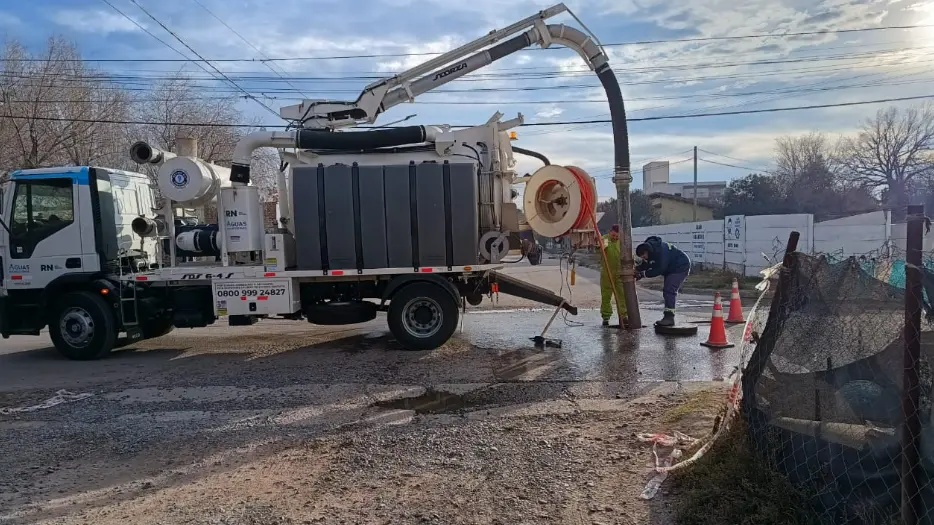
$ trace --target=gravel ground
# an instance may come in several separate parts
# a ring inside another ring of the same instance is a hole
[[[626,349],[613,349],[600,369],[582,371],[573,361],[574,350],[539,350],[511,343],[479,345],[463,333],[435,352],[404,352],[395,346],[381,320],[351,328],[315,327],[302,322],[266,321],[252,327],[220,327],[181,331],[125,349],[102,361],[87,363],[65,362],[38,339],[12,338],[0,346],[0,408],[27,407],[51,398],[59,389],[92,396],[33,411],[0,414],[0,523],[110,524],[473,523],[567,523],[602,524],[669,523],[665,494],[648,504],[638,499],[653,460],[650,448],[636,440],[633,433],[678,430],[700,437],[710,429],[722,396],[701,396],[707,404],[696,405],[697,391],[723,388],[723,382],[640,382],[639,372],[626,364]],[[477,315],[496,323],[495,315]]]

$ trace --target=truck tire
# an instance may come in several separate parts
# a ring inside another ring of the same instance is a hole
[[[100,296],[89,292],[71,292],[60,297],[56,304],[55,314],[49,324],[51,338],[57,350],[68,359],[85,361],[103,358],[114,348],[117,339],[116,318],[112,309]]]
[[[438,285],[428,282],[415,282],[404,286],[392,296],[388,310],[388,325],[394,337],[405,349],[415,351],[436,349],[449,340],[456,330],[459,317],[459,306],[449,292]]]

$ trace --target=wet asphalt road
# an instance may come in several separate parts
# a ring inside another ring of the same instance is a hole
[[[162,338],[145,341],[96,362],[68,362],[51,349],[48,337],[14,337],[0,342],[0,408],[23,408],[43,402],[62,389],[92,397],[32,411],[0,415],[0,522],[32,523],[42,516],[59,517],[155,486],[171,484],[166,472],[202,472],[219,454],[234,457],[263,444],[290,441],[300,443],[341,430],[371,427],[410,421],[416,405],[396,404],[399,399],[424,396],[440,410],[508,410],[540,405],[545,413],[587,402],[619,402],[634,398],[660,382],[717,381],[731,374],[738,361],[739,347],[714,352],[698,344],[707,337],[708,325],[700,324],[697,336],[673,338],[656,335],[650,325],[662,314],[661,294],[646,290],[639,292],[645,329],[629,332],[600,327],[599,288],[586,268],[578,274],[574,303],[584,306],[577,317],[557,318],[546,335],[562,341],[561,347],[536,348],[529,337],[539,334],[553,312],[504,300],[493,309],[470,310],[463,318],[463,327],[447,345],[433,352],[411,352],[400,349],[388,334],[384,319],[349,327],[314,326],[304,322],[266,320],[249,327],[216,326],[194,330],[178,330]],[[682,322],[709,320],[712,300],[701,297],[683,297],[678,311]],[[554,268],[517,266],[509,270],[553,289]],[[729,329],[730,339],[739,344],[740,326]],[[424,427],[411,427],[418,436]]]

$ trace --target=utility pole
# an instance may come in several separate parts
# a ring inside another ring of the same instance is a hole
[[[697,150],[696,145],[693,149],[693,171],[694,175],[693,180],[693,222],[697,222],[697,208],[698,188],[697,186],[698,182],[697,161],[698,163]]]

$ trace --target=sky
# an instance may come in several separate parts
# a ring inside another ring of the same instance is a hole
[[[694,0],[682,3],[658,0],[572,0],[564,2],[604,46],[621,84],[627,111],[631,119],[841,103],[934,94],[934,70],[928,57],[934,46],[934,27],[793,36],[787,33],[930,24],[934,26],[934,0],[745,0]],[[414,66],[430,58],[533,14],[554,2],[533,0],[451,2],[438,0],[135,0],[67,0],[0,1],[0,34],[38,50],[50,35],[61,35],[78,43],[85,59],[180,59],[195,55],[164,29],[168,28],[205,59],[290,59],[212,63],[272,111],[307,98],[354,100],[367,83]],[[577,55],[566,49],[532,49],[512,55],[416,100],[383,113],[377,124],[387,124],[414,114],[407,124],[481,124],[498,110],[508,119],[521,113],[532,126],[519,128],[517,145],[545,153],[553,163],[580,166],[596,178],[601,199],[616,195],[612,184],[613,142],[609,124],[548,124],[610,117],[606,98],[595,76]],[[641,165],[653,160],[669,160],[672,182],[688,182],[693,178],[692,147],[699,147],[698,180],[728,180],[771,168],[776,137],[822,131],[832,138],[849,133],[885,104],[796,111],[634,122],[629,125],[634,188],[642,187]],[[190,62],[100,62],[95,65],[117,76],[138,92],[150,88],[153,80],[182,70],[197,78],[206,98],[236,92]],[[272,125],[284,122],[254,99],[239,102],[244,117]],[[518,157],[520,173],[532,172],[541,165],[533,159]],[[566,13],[548,21],[581,27]],[[417,55],[364,58],[326,58],[360,55]],[[744,35],[772,35],[762,38],[720,38]],[[150,12],[164,28],[138,6]]]

